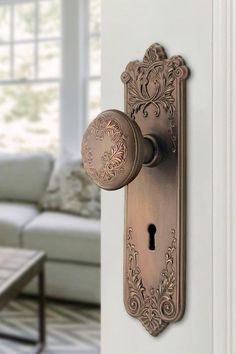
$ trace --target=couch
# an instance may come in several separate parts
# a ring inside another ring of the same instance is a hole
[[[51,154],[40,153],[38,154],[0,154],[0,246],[16,247],[23,248],[41,250],[45,251],[47,255],[46,268],[46,293],[48,297],[94,303],[100,303],[100,219],[92,219],[59,211],[49,210],[43,210],[40,206],[40,201],[49,182],[55,162]],[[36,292],[36,283],[32,282],[26,290],[28,294]]]

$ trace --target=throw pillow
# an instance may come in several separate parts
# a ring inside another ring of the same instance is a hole
[[[40,204],[43,209],[48,210],[57,210],[80,215],[84,217],[93,218],[100,218],[100,190],[88,177],[83,167],[82,162],[78,160],[73,161],[68,161],[60,163],[56,165],[51,177],[45,194],[42,199]]]

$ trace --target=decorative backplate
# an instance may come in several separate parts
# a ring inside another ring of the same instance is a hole
[[[125,109],[128,116],[138,124],[141,129],[143,135],[152,134],[156,136],[162,155],[162,162],[157,166],[152,168],[143,166],[139,174],[126,188],[125,252],[124,273],[124,300],[127,311],[132,316],[140,320],[150,334],[156,336],[167,327],[170,322],[179,320],[183,316],[185,304],[185,80],[188,75],[188,70],[180,56],[174,56],[168,59],[163,48],[158,44],[153,44],[145,53],[143,61],[134,61],[129,63],[121,77],[125,87]]]

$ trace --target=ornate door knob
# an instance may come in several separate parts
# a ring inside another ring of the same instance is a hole
[[[137,176],[141,169],[142,165],[151,167],[156,165],[160,160],[160,154],[156,140],[153,135],[147,135],[143,136],[141,130],[136,122],[128,117],[125,113],[117,110],[108,110],[100,114],[94,119],[85,132],[82,143],[82,154],[85,170],[95,183],[100,187],[107,190],[116,190],[128,184]]]
[[[125,91],[125,113],[115,110],[104,111],[89,126],[82,141],[82,155],[86,171],[96,184],[105,190],[114,190],[126,186],[125,203],[124,254],[124,304],[128,313],[139,320],[151,335],[156,336],[164,330],[170,323],[180,320],[184,314],[185,300],[185,261],[186,177],[185,173],[186,165],[186,80],[188,76],[188,69],[180,55],[168,58],[163,47],[156,42],[147,49],[142,60],[130,61],[121,76]]]

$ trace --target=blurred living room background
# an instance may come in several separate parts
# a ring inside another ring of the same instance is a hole
[[[88,178],[81,163],[80,148],[82,135],[87,125],[100,111],[101,81],[101,0],[0,0],[0,248],[25,249],[45,252],[47,257],[45,264],[46,274],[46,324],[47,344],[43,353],[59,353],[100,354],[100,191]],[[28,284],[20,296],[7,304],[0,312],[0,332],[31,337],[37,336],[37,320],[38,292],[35,280]],[[0,354],[28,353],[32,352],[32,348],[11,340],[0,339]],[[1,282],[5,283],[9,273],[1,271],[2,263],[0,259],[0,301],[1,299]]]

